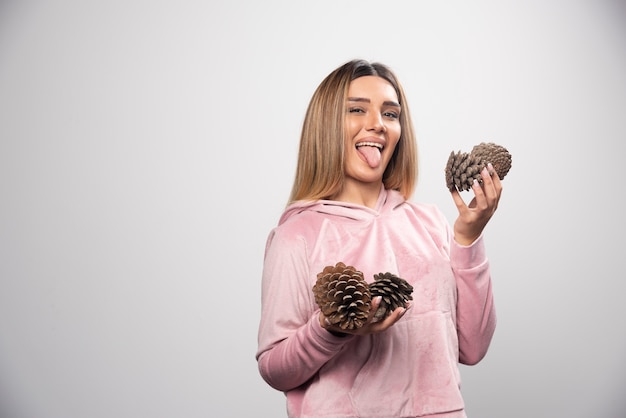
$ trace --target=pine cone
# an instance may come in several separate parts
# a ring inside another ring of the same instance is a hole
[[[456,188],[458,191],[470,190],[475,179],[482,183],[482,176],[479,174],[488,163],[492,163],[501,181],[511,168],[512,160],[511,155],[506,148],[494,143],[487,143],[483,142],[473,147],[471,153],[455,152],[451,152],[447,162],[445,172],[447,188],[451,191]]]
[[[482,160],[485,164],[491,162],[501,181],[509,171],[512,164],[512,159],[511,155],[505,147],[492,143],[485,143],[483,142],[473,147],[471,154],[478,159]]]
[[[369,287],[372,299],[377,296],[382,296],[380,304],[375,314],[376,319],[383,319],[392,313],[398,307],[406,307],[408,301],[413,299],[412,297],[413,287],[405,280],[391,273],[387,272],[374,275],[375,282],[370,283]]]
[[[468,190],[471,188],[474,178],[482,182],[482,177],[480,176],[480,172],[484,166],[481,162],[468,153],[461,152],[461,151],[456,152],[452,151],[450,155],[446,167],[446,185],[450,191],[457,189],[460,191]]]
[[[357,270],[352,266],[347,266],[339,261],[335,266],[327,266],[318,274],[316,283],[313,287],[315,300],[322,312],[328,319],[332,325],[336,325],[345,330],[348,329],[352,330],[360,327],[367,321],[371,304],[371,296],[367,282],[364,280],[363,273]]]

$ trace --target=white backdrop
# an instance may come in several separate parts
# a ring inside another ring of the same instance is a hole
[[[489,354],[478,366],[462,367],[463,389],[470,418],[619,418],[626,412],[624,273],[623,161],[626,136],[626,6],[620,0],[490,1],[265,1],[5,0],[0,3],[0,414],[1,418],[285,417],[284,396],[268,387],[258,375],[254,357],[260,305],[260,279],[265,238],[280,216],[291,186],[300,127],[308,100],[319,82],[331,69],[352,58],[365,58],[390,64],[405,85],[419,137],[421,175],[415,199],[439,204],[453,222],[455,208],[444,186],[443,167],[451,150],[467,150],[480,141],[496,141],[511,150],[513,162],[499,210],[485,234],[492,264],[499,323]]]

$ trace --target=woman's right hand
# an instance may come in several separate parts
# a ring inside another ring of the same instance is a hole
[[[321,311],[319,315],[320,324],[323,328],[335,335],[349,334],[352,335],[365,335],[379,333],[385,331],[397,322],[406,312],[411,306],[410,301],[406,308],[398,307],[388,316],[382,320],[375,319],[375,314],[380,304],[382,297],[377,295],[372,301],[369,316],[365,324],[357,329],[343,329],[338,326],[333,326]]]

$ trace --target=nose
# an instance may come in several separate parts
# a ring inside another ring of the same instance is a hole
[[[382,133],[386,132],[386,127],[382,118],[382,115],[378,114],[379,113],[372,112],[369,116],[367,123],[367,131],[382,132]]]

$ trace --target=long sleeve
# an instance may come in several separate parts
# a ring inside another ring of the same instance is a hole
[[[319,311],[314,303],[310,283],[309,272],[304,241],[297,237],[286,237],[276,234],[271,234],[267,244],[262,281],[262,311],[258,337],[259,345],[256,357],[261,376],[271,386],[278,390],[286,391],[301,385],[311,378],[323,365],[340,351],[344,344],[355,337],[336,337],[324,330],[319,323]]]
[[[286,391],[297,387],[309,380],[323,365],[335,356],[349,339],[356,338],[352,336],[344,337],[336,337],[324,330],[316,319],[313,319],[299,329],[293,334],[270,349],[260,354],[258,361],[260,374],[268,384],[278,390]]]
[[[473,365],[479,362],[486,354],[494,333],[496,325],[496,314],[492,290],[492,284],[489,265],[482,236],[469,246],[462,246],[453,241],[450,250],[451,263],[456,278],[458,295],[457,306],[457,328],[459,340],[459,360],[462,364]]]

